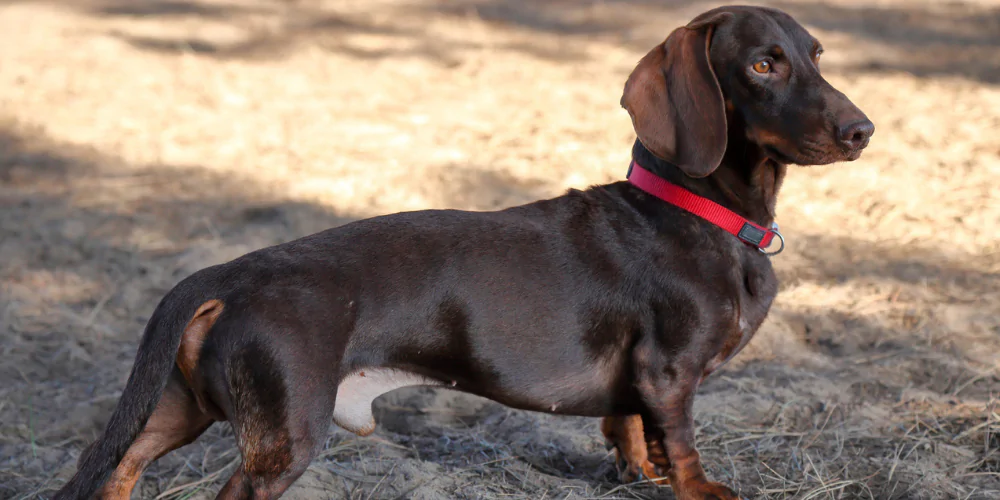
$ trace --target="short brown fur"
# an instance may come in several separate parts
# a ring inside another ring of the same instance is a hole
[[[176,358],[176,363],[190,387],[194,389],[194,393],[198,406],[202,412],[207,412],[207,405],[202,396],[201,385],[195,375],[199,357],[207,335],[223,311],[224,305],[222,301],[214,299],[202,304],[195,313],[182,334],[181,341]]]

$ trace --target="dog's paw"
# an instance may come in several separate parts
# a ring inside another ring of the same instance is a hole
[[[616,453],[616,467],[620,482],[626,484],[634,482],[647,480],[664,485],[669,484],[668,478],[659,469],[656,465],[647,460],[643,461],[642,463],[630,464],[618,453]]]
[[[726,486],[720,483],[704,481],[684,488],[680,491],[674,491],[678,500],[744,500],[732,490]]]

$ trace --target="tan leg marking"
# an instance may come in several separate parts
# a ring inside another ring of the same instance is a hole
[[[620,479],[624,483],[629,483],[638,480],[641,476],[656,481],[661,484],[667,484],[667,479],[659,473],[651,458],[659,459],[668,467],[668,462],[662,458],[662,448],[650,450],[644,437],[643,423],[639,414],[622,417],[605,417],[601,423],[601,429],[606,438],[615,446],[617,460],[624,463],[624,467],[619,470]],[[654,452],[655,457],[650,456],[650,451]]]
[[[127,452],[125,456],[102,489],[99,497],[103,500],[128,500],[137,482],[146,468],[154,461],[169,452],[193,441],[213,423],[213,419],[200,411],[187,389],[183,387],[179,376],[174,372],[162,397],[142,432]]]
[[[200,384],[195,376],[195,372],[205,339],[214,324],[224,309],[224,305],[222,301],[214,299],[206,302],[200,306],[186,327],[182,335],[176,359],[176,363],[189,387],[191,387],[198,405],[202,412],[206,412],[206,405],[202,395]]]

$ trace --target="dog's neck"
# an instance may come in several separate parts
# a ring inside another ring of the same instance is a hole
[[[711,200],[764,227],[769,227],[775,219],[776,198],[786,171],[786,166],[767,157],[758,145],[747,142],[745,138],[731,136],[727,150],[719,167],[709,176],[702,178],[693,178],[687,175],[677,166],[655,156],[636,139],[632,153],[633,159],[640,165],[654,174],[670,182]]]

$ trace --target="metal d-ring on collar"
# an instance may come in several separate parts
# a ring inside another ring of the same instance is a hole
[[[776,222],[772,222],[771,228],[771,232],[777,237],[780,243],[779,247],[776,251],[768,252],[766,248],[770,248],[773,244],[773,238],[768,247],[762,248],[758,248],[758,250],[768,256],[772,256],[776,255],[780,253],[784,250],[785,246],[785,241],[782,234],[779,231],[779,227]]]

